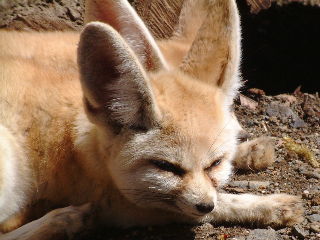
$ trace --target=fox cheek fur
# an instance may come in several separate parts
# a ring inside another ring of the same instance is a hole
[[[231,160],[234,153],[225,154],[224,158],[215,166],[210,166],[205,170],[201,165],[203,160],[208,160],[201,150],[200,155],[196,155],[198,148],[187,143],[190,139],[180,136],[173,131],[168,132],[159,127],[146,132],[137,133],[132,130],[130,136],[126,135],[125,139],[131,139],[120,147],[120,151],[116,157],[111,158],[108,162],[108,168],[113,181],[121,193],[130,201],[136,205],[143,208],[153,208],[176,212],[182,214],[195,218],[203,215],[207,213],[217,205],[217,189],[226,182],[231,172]],[[153,161],[169,161],[179,163],[181,170],[171,171],[160,169]]]

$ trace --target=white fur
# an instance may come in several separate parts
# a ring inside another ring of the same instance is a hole
[[[1,166],[0,177],[1,181],[0,184],[0,222],[4,221],[5,219],[18,212],[24,206],[26,201],[26,197],[24,191],[27,184],[27,179],[23,179],[24,175],[19,176],[18,161],[17,150],[15,142],[14,142],[11,134],[5,126],[0,125],[0,162]]]

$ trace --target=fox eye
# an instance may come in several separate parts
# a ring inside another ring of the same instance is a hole
[[[217,166],[221,163],[222,159],[221,158],[213,162],[214,163],[210,166],[214,167]]]
[[[210,170],[215,167],[221,164],[223,157],[221,157],[219,158],[212,163],[211,166],[206,169],[206,170]]]
[[[186,171],[180,167],[169,162],[164,160],[151,160],[150,162],[159,169],[165,171],[174,173],[175,175],[182,176],[186,173]]]

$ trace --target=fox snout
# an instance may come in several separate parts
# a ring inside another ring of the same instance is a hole
[[[201,216],[209,213],[213,211],[216,205],[216,195],[215,191],[211,191],[207,193],[206,193],[204,198],[200,195],[194,194],[196,193],[187,194],[177,201],[178,202],[178,206],[184,214],[189,215],[195,217]]]
[[[215,209],[217,196],[216,190],[213,185],[209,178],[203,172],[198,174],[194,174],[187,179],[186,180],[186,188],[182,191],[181,195],[181,199],[177,199],[178,206],[186,215],[195,216],[195,217],[204,215],[209,213]]]
[[[207,213],[211,212],[214,208],[214,203],[199,203],[201,204],[196,204],[196,208],[198,211],[198,212],[206,214]]]

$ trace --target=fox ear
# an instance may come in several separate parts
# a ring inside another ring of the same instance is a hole
[[[100,21],[108,24],[118,31],[138,57],[138,58],[147,71],[151,71],[168,67],[160,50],[152,36],[143,22],[128,2],[127,0],[86,0],[85,19],[85,23],[92,21]]]
[[[237,92],[240,85],[239,75],[240,55],[240,29],[239,16],[235,0],[202,0],[198,1],[192,0],[186,0],[179,22],[176,33],[174,37],[181,38],[192,39],[192,43],[189,51],[180,66],[181,70],[192,76],[219,87],[225,92],[226,100],[226,104],[230,105]],[[203,21],[198,30],[192,26],[192,21],[186,20],[189,11],[189,17],[195,16],[196,22]],[[197,9],[191,13],[192,6]],[[199,6],[195,5],[196,1]]]
[[[106,124],[116,127],[126,127],[136,129],[147,129],[157,125],[157,109],[154,102],[152,92],[147,78],[143,68],[140,64],[134,53],[118,33],[111,27],[105,24],[97,22],[88,23],[81,34],[78,50],[78,63],[80,72],[80,76],[84,97],[84,103],[88,117],[93,122],[97,124]]]

